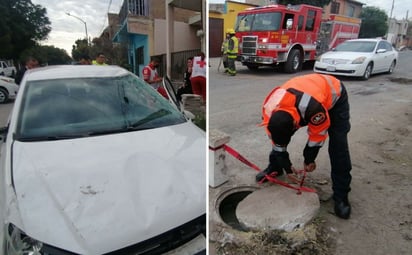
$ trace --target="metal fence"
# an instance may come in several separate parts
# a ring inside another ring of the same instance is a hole
[[[187,61],[188,57],[193,57],[200,53],[200,49],[195,49],[197,50],[190,50],[178,52],[175,52],[171,54],[171,77],[169,77],[171,81],[179,83],[179,82],[183,82],[183,76],[186,69]],[[161,62],[160,67],[159,65],[158,71],[160,76],[165,76],[166,74],[166,54],[161,54],[163,55],[157,55],[156,57],[160,58]]]

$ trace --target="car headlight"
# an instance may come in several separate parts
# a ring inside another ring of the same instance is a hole
[[[356,58],[356,59],[352,61],[352,64],[362,64],[366,59],[366,57],[360,57]]]
[[[8,226],[6,226],[7,230],[5,233],[6,242],[5,243],[5,253],[8,255],[44,255],[41,251],[43,244],[40,242],[28,236],[22,231],[18,228],[12,224],[8,224]]]

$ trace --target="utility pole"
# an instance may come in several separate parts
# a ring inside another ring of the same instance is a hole
[[[68,12],[66,12],[67,15],[73,17],[77,19],[83,23],[84,23],[86,35],[87,45],[89,45],[89,39],[87,30],[87,26],[86,22],[82,19],[76,16],[71,14]]]

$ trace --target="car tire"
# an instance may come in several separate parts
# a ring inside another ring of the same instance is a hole
[[[394,70],[396,65],[396,61],[394,60],[393,60],[390,66],[388,72],[387,70],[387,74],[392,74]]]
[[[373,64],[371,63],[370,62],[367,66],[363,75],[361,78],[363,80],[368,80],[370,77],[372,73],[373,68]]]
[[[8,100],[8,95],[7,90],[3,89],[5,88],[0,88],[0,104],[3,104],[7,102]]]
[[[302,64],[300,51],[297,49],[293,49],[288,56],[287,62],[285,63],[284,67],[284,71],[287,73],[295,73],[301,70]]]

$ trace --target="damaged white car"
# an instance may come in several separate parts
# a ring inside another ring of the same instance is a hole
[[[135,75],[119,67],[111,66],[55,66],[30,70],[25,75],[7,126],[2,129],[3,138],[0,163],[0,217],[1,221],[0,242],[0,254],[10,255],[19,254],[43,255],[72,254],[205,254],[206,210],[206,147],[205,132],[196,126],[171,103]]]

